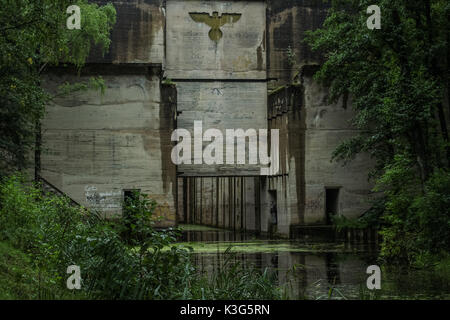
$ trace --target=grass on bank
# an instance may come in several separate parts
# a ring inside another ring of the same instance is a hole
[[[48,275],[38,271],[33,266],[30,256],[6,243],[7,242],[0,242],[0,300],[22,300],[45,299],[82,299],[83,295],[76,291],[65,290],[50,281]]]

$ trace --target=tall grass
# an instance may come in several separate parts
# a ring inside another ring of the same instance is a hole
[[[232,252],[232,248],[228,247],[224,254],[224,260],[219,265],[218,270],[209,276],[204,275],[195,285],[192,292],[195,298],[221,300],[227,299],[240,300],[246,300],[255,299],[259,300],[266,299],[282,299],[282,289],[276,286],[276,275],[267,268],[262,272],[251,266],[244,266],[236,257],[236,253]]]

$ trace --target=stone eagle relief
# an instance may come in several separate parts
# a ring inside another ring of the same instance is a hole
[[[219,29],[223,26],[229,23],[234,23],[240,20],[242,14],[232,13],[223,13],[220,17],[217,11],[212,13],[212,17],[209,13],[189,13],[189,14],[193,21],[200,23],[204,23],[210,27],[212,27],[208,34],[211,40],[218,42],[222,38],[223,32]]]

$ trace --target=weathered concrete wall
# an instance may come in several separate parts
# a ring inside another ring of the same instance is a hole
[[[278,233],[285,235],[289,234],[291,226],[309,224],[327,224],[326,213],[325,188],[339,188],[338,205],[337,213],[352,218],[359,216],[369,207],[370,191],[372,186],[368,181],[368,173],[373,164],[366,155],[361,155],[344,167],[341,163],[331,162],[332,153],[343,140],[359,133],[352,128],[350,121],[353,115],[350,100],[347,107],[343,105],[342,101],[332,105],[327,103],[328,91],[312,79],[313,72],[318,69],[305,67],[301,74],[302,84],[282,87],[269,94],[268,111],[270,128],[278,128],[280,132],[280,175],[269,177],[264,181],[262,191],[262,231],[269,231],[270,219],[270,202],[274,200],[270,193],[275,191],[276,197],[278,219],[276,229]]]
[[[110,50],[103,56],[100,50],[94,48],[88,62],[95,63],[109,63],[120,64],[124,63],[155,64],[162,64],[164,61],[164,39],[165,19],[164,0],[96,0],[92,2],[102,5],[108,3],[112,3],[116,9],[117,13],[117,20],[111,35],[111,43]]]
[[[159,76],[140,68],[133,69],[127,68],[129,74],[103,75],[107,88],[104,96],[97,91],[82,92],[58,99],[47,107],[47,115],[43,121],[41,167],[42,176],[79,203],[91,208],[100,209],[107,217],[121,212],[121,204],[124,189],[139,189],[158,202],[157,214],[165,217],[164,225],[172,225],[175,221],[175,167],[170,160],[170,135],[175,126],[174,119],[176,93],[171,89],[160,85]],[[48,74],[45,82],[50,91],[54,91],[57,85],[67,81],[84,81],[87,77],[78,78],[67,74],[62,75]]]
[[[226,129],[247,129],[252,128],[256,130],[267,128],[266,111],[267,99],[266,95],[267,87],[264,81],[266,77],[265,58],[265,1],[191,1],[167,0],[167,61],[165,75],[177,83],[178,95],[178,128],[190,130],[192,138],[194,121],[202,121],[204,131],[212,128],[221,130],[225,144]],[[223,164],[211,165],[197,164],[193,165],[183,164],[178,167],[179,174],[191,176],[259,175],[259,165],[250,165],[245,165],[229,165]],[[224,18],[228,14],[236,16],[236,21],[231,18],[220,28],[222,36],[212,40],[210,33],[214,22]],[[213,14],[216,10],[218,18],[214,21]],[[209,143],[205,142],[202,147],[206,147]],[[247,156],[249,151],[247,146],[246,151]],[[224,164],[226,161],[224,151]]]
[[[109,51],[103,56],[98,48],[93,48],[84,72],[86,77],[76,78],[69,69],[48,75],[46,85],[53,92],[63,81],[84,81],[91,75],[102,75],[108,87],[104,96],[92,91],[57,99],[47,109],[47,115],[42,125],[43,132],[42,136],[43,150],[41,157],[41,175],[76,201],[88,207],[99,209],[108,216],[120,213],[124,189],[139,189],[158,202],[157,214],[166,217],[161,225],[173,225],[175,221],[176,168],[171,161],[170,155],[172,146],[170,136],[176,125],[176,88],[160,84],[161,69],[165,60],[165,0],[93,0],[99,4],[113,3],[117,12],[117,20],[111,35],[111,45]]]
[[[269,96],[269,126],[280,127],[280,139],[281,156],[280,160],[283,176],[270,177],[262,198],[270,201],[269,190],[275,190],[277,195],[278,219],[277,231],[283,234],[288,234],[289,226],[307,224],[326,224],[325,203],[325,187],[339,188],[338,212],[349,217],[355,217],[363,213],[368,207],[368,202],[371,186],[366,177],[372,164],[365,156],[359,157],[345,168],[339,163],[331,162],[331,154],[341,141],[358,133],[351,127],[350,120],[353,115],[350,102],[347,108],[342,108],[342,102],[335,105],[327,105],[327,90],[312,79],[312,72],[318,69],[309,67],[319,65],[323,60],[320,54],[313,53],[304,41],[306,31],[319,28],[325,19],[330,3],[323,1],[299,0],[275,1],[268,1],[267,32],[267,63],[269,83],[268,87],[274,91]],[[289,100],[295,100],[294,95],[283,88],[294,83],[299,87],[299,95],[295,106],[291,112]],[[269,219],[269,204],[262,203],[262,221]]]
[[[293,78],[297,75],[300,69],[303,65],[314,64],[318,64],[322,61],[320,55],[312,52],[304,41],[306,31],[310,30],[314,30],[320,27],[325,19],[330,3],[322,0],[268,0],[267,30],[267,46],[268,56],[267,60],[268,70],[268,78],[273,80],[268,87],[272,88],[282,85],[291,83]],[[290,47],[291,53],[288,52]]]
[[[291,225],[303,223],[304,186],[304,141],[305,135],[303,97],[303,91],[301,86],[290,86],[281,88],[275,92],[269,93],[268,104],[268,120],[270,129],[278,129],[280,138],[279,155],[280,170],[277,175],[268,177],[267,181],[264,185],[263,193],[272,192],[276,192],[277,214],[278,218],[276,232],[288,236]],[[269,231],[270,211],[270,197],[266,194],[263,198],[266,202],[262,211],[262,218],[265,222],[262,231]]]
[[[179,204],[183,203],[184,221],[219,226],[237,230],[241,229],[254,230],[259,228],[255,210],[259,210],[259,191],[255,192],[258,179],[242,176],[259,176],[261,166],[248,164],[250,148],[246,147],[246,164],[226,165],[226,129],[267,129],[267,119],[266,48],[265,43],[266,6],[265,1],[191,1],[167,0],[166,66],[165,75],[177,83],[178,97],[178,108],[177,127],[189,130],[193,138],[194,121],[202,121],[203,132],[209,129],[217,129],[222,132],[224,145],[224,164],[205,164],[179,165],[177,169],[179,176],[190,177],[183,180],[184,197],[178,197]],[[210,142],[203,142],[204,149]],[[235,156],[238,152],[236,143]]]
[[[236,159],[232,165],[226,164],[226,129],[253,129],[257,130],[267,128],[266,108],[267,102],[267,88],[265,82],[225,82],[221,81],[205,82],[192,82],[177,82],[178,98],[178,114],[177,123],[178,127],[189,130],[193,139],[194,135],[194,121],[202,121],[203,133],[208,129],[214,128],[220,130],[223,136],[223,164],[194,164],[194,141],[192,140],[192,164],[183,164],[178,166],[179,174],[190,176],[208,175],[212,176],[249,175],[260,175],[260,166],[249,164],[248,157],[250,150],[248,143],[245,148],[246,154],[246,164],[237,164]],[[239,144],[236,140],[235,147],[235,159]],[[210,142],[203,142],[203,150]]]
[[[359,133],[352,127],[350,122],[353,116],[350,100],[347,107],[343,104],[342,100],[335,104],[328,105],[327,100],[328,91],[313,80],[311,75],[305,75],[304,80],[306,124],[305,147],[305,183],[306,187],[304,221],[307,224],[324,223],[326,219],[325,204],[325,187],[340,188],[338,204],[338,214],[351,218],[357,217],[369,208],[370,191],[373,186],[368,180],[368,173],[374,164],[367,155],[363,154],[358,156],[344,167],[340,162],[331,161],[331,154],[341,142]]]

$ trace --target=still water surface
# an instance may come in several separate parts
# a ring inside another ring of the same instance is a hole
[[[293,240],[272,240],[254,235],[200,226],[182,225],[183,233],[179,245],[189,246],[194,249],[194,262],[202,272],[210,275],[222,265],[225,258],[225,250],[231,246],[236,254],[234,258],[244,265],[251,265],[262,270],[268,268],[271,272],[275,273],[278,284],[283,286],[291,299],[328,299],[331,295],[331,299],[362,299],[371,297],[381,299],[450,299],[450,285],[449,281],[429,271],[403,271],[382,269],[381,289],[375,293],[367,289],[366,284],[367,277],[366,270],[368,266],[378,264],[378,246],[374,243],[356,243],[352,244]]]

